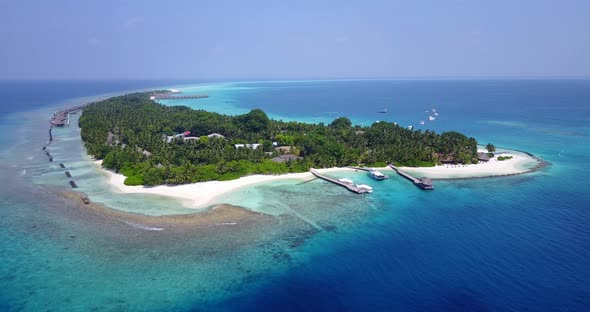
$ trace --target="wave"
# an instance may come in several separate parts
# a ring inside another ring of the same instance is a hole
[[[131,222],[132,221],[119,220],[126,224],[131,226],[134,228],[149,231],[162,231],[165,229],[163,228],[153,227],[149,227],[149,226],[137,223]]]

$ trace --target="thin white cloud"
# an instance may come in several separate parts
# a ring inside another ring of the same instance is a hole
[[[94,37],[90,37],[88,38],[87,39],[87,44],[91,46],[96,46],[100,45],[101,41],[98,38]]]
[[[145,21],[145,18],[141,16],[138,16],[130,18],[124,22],[124,28],[132,28],[137,26]]]
[[[350,37],[349,37],[345,35],[341,36],[339,36],[335,38],[335,42],[339,43],[343,43],[346,42],[350,40]]]

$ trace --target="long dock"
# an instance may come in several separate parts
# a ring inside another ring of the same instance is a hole
[[[87,104],[80,105],[56,112],[50,120],[51,125],[61,127],[65,126],[69,126],[70,122],[70,114],[76,113],[92,103],[85,103]],[[50,142],[52,139],[51,132],[51,128],[50,131]]]
[[[348,168],[352,169],[365,171],[367,172],[371,172],[372,169],[370,168],[364,167],[348,166]],[[384,175],[384,179],[389,179],[390,177],[388,175]]]
[[[316,170],[312,168],[310,171],[313,175],[319,178],[324,180],[335,184],[346,188],[347,189],[352,192],[359,194],[369,193],[370,192],[366,189],[357,187],[356,185],[352,184],[344,183],[334,179],[328,177],[324,175],[323,175]]]
[[[49,159],[49,162],[53,162],[53,157],[49,151],[49,148],[53,140],[53,136],[52,131],[54,126],[69,126],[70,120],[70,114],[75,114],[79,111],[83,109],[87,106],[92,104],[95,102],[91,102],[85,104],[68,108],[54,113],[50,121],[50,125],[48,133],[49,135],[49,140],[46,145],[41,148],[45,153]],[[59,167],[62,169],[66,169],[65,173],[66,177],[72,179],[68,182],[72,188],[78,188],[78,186],[72,178],[70,171],[68,171],[66,165],[63,163],[59,163]],[[86,204],[90,203],[87,197],[82,197],[82,201]]]
[[[401,170],[393,164],[389,164],[389,167],[396,171],[399,175],[411,181],[418,187],[424,190],[434,190],[434,185],[433,185],[431,180],[425,177],[419,178],[415,178]]]

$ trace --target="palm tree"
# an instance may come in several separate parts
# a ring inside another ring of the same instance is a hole
[[[487,149],[489,153],[494,153],[496,149],[494,145],[490,143],[489,142],[486,146],[486,150]]]

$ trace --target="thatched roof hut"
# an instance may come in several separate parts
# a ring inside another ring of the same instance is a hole
[[[481,152],[479,153],[478,154],[478,160],[480,161],[484,161],[486,162],[490,160],[492,158],[486,153]]]

